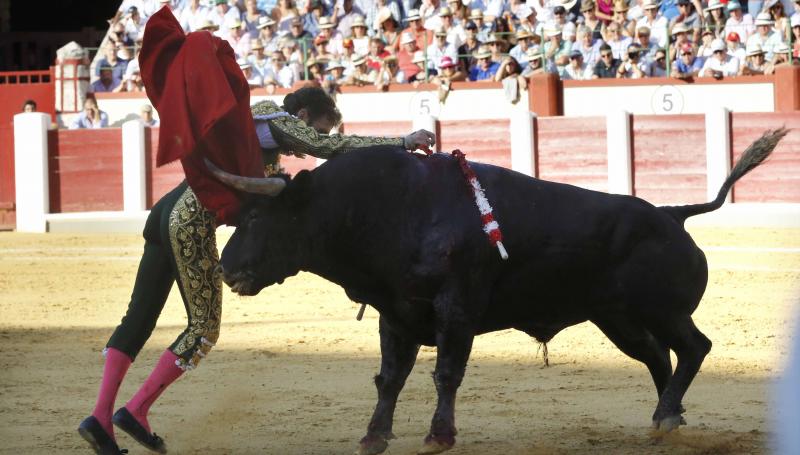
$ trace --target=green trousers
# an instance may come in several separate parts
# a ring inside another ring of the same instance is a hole
[[[215,233],[216,225],[213,215],[201,205],[185,181],[158,201],[152,209],[146,222],[143,234],[145,243],[128,309],[120,324],[109,339],[107,346],[120,350],[134,359],[150,336],[171,290],[173,283],[177,283],[186,310],[188,321],[187,327],[169,348],[179,357],[180,366],[185,369],[193,369],[217,341],[220,329],[222,279],[217,267],[219,261]]]

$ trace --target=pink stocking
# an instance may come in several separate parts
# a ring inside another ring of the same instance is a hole
[[[180,358],[171,351],[167,349],[162,355],[153,371],[135,395],[125,406],[128,410],[145,429],[150,433],[152,433],[147,419],[147,415],[151,406],[166,388],[176,380],[184,372],[175,362]]]
[[[114,435],[112,421],[112,415],[116,397],[122,382],[132,362],[129,356],[114,348],[111,347],[107,349],[102,381],[95,408],[92,414],[98,421],[112,439],[114,439]]]

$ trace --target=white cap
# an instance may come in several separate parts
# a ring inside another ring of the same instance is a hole
[[[763,12],[758,14],[756,18],[755,23],[756,26],[763,25],[774,25],[774,22],[770,13],[768,12]]]
[[[720,51],[724,51],[728,48],[727,47],[725,43],[722,39],[717,38],[712,41],[712,42],[710,47],[712,51],[713,52]]]

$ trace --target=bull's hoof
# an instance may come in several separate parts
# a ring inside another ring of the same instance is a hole
[[[438,436],[428,435],[425,440],[423,445],[417,453],[420,455],[431,455],[444,452],[452,448],[455,443],[455,436]]]
[[[668,416],[658,420],[653,420],[652,428],[657,431],[665,433],[670,432],[676,429],[681,425],[686,425],[686,422],[682,415],[674,415],[672,416]]]
[[[356,452],[356,455],[376,455],[384,452],[388,446],[388,440],[397,438],[391,432],[386,435],[367,435],[360,441],[359,446]]]

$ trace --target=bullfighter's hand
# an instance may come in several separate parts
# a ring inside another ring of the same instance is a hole
[[[413,151],[419,149],[427,149],[436,143],[436,135],[429,131],[422,129],[414,132],[408,135],[404,138],[404,147],[408,150]]]

